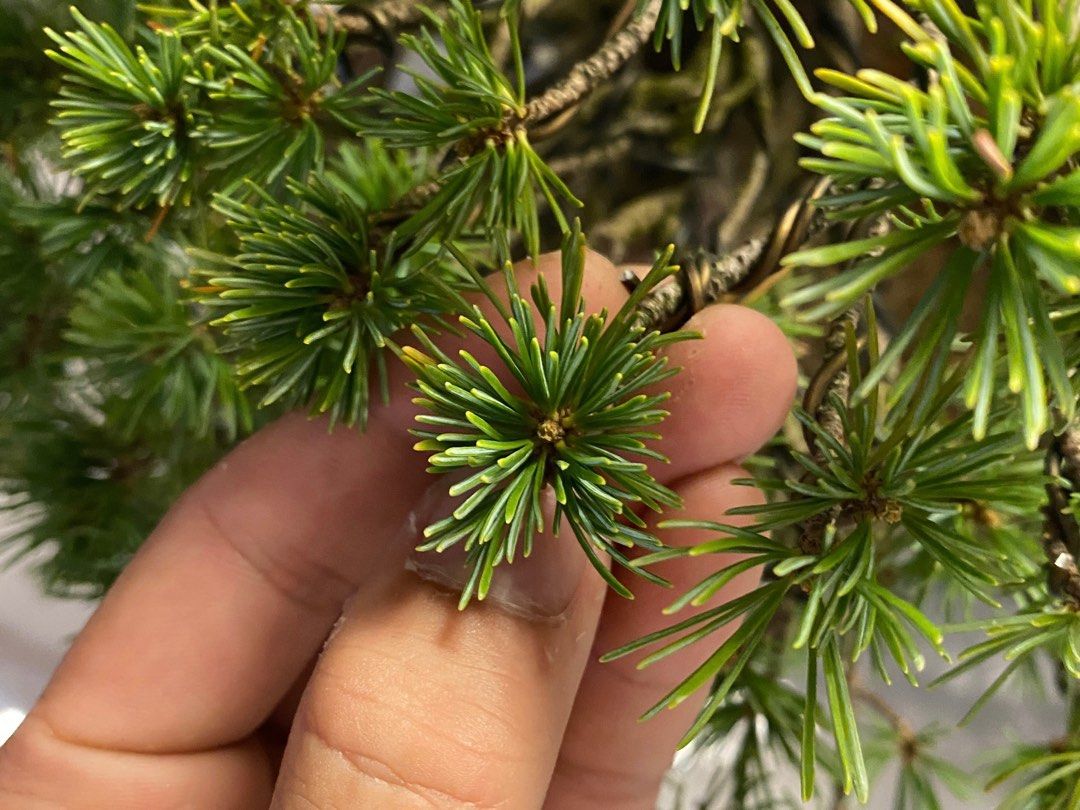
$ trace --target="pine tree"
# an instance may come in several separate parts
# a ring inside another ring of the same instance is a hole
[[[914,727],[889,701],[887,686],[897,674],[918,685],[928,653],[942,659],[940,683],[980,666],[998,675],[968,714],[992,710],[994,693],[1021,678],[1042,683],[1063,724],[1002,753],[984,781],[1004,788],[1002,808],[1080,808],[1080,431],[1076,411],[1080,324],[1080,10],[1078,0],[596,0],[357,0],[336,5],[308,0],[80,0],[76,9],[0,1],[0,502],[16,527],[2,541],[10,556],[38,552],[43,585],[53,594],[100,597],[177,495],[239,439],[292,407],[329,415],[335,430],[363,430],[372,398],[389,399],[388,367],[404,363],[418,396],[417,459],[435,474],[465,472],[446,487],[457,506],[424,530],[422,552],[462,546],[473,569],[462,609],[527,554],[546,521],[539,503],[546,490],[597,570],[625,596],[602,556],[656,581],[651,564],[687,554],[729,560],[671,604],[670,613],[711,605],[606,657],[644,653],[643,667],[691,643],[712,652],[705,663],[646,713],[646,718],[701,692],[707,700],[683,742],[702,763],[723,745],[728,754],[711,784],[713,806],[757,808],[866,801],[882,761],[899,765],[898,781],[877,786],[901,808],[929,808],[978,780],[949,763],[943,729]],[[663,395],[643,394],[674,374],[662,354],[694,312],[717,301],[744,303],[772,316],[799,347],[804,393],[781,436],[748,464],[768,504],[734,511],[752,522],[736,528],[722,513],[662,526],[716,534],[697,546],[662,546],[630,505],[660,513],[680,500],[649,473],[662,452]],[[586,233],[614,259],[647,260],[653,268],[618,312],[593,313],[581,299]],[[542,284],[518,293],[511,263],[559,246],[564,256],[559,300]],[[459,330],[475,334],[498,362],[443,353],[438,336]],[[711,599],[735,575],[760,568],[760,586],[722,605]],[[953,635],[976,639],[952,661]],[[799,796],[784,793],[785,771],[802,784]],[[710,639],[734,621],[739,627],[720,645]]]

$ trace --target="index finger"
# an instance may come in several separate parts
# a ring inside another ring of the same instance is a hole
[[[61,665],[35,712],[63,739],[87,746],[140,753],[170,753],[208,750],[241,739],[260,726],[319,649],[349,593],[379,565],[386,538],[395,537],[424,482],[424,466],[416,464],[407,434],[383,427],[376,413],[367,434],[341,430],[329,435],[325,421],[290,415],[245,442],[208,473],[176,504],[114,586]]]

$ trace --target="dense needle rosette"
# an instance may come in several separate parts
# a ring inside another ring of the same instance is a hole
[[[459,292],[465,281],[452,261],[432,245],[404,260],[393,256],[375,220],[412,184],[416,169],[401,154],[388,152],[376,141],[368,141],[362,149],[346,149],[333,171],[302,184],[292,179],[286,183],[296,202],[280,202],[250,183],[256,203],[219,196],[214,203],[238,235],[241,251],[233,258],[199,252],[209,267],[198,272],[208,280],[201,289],[203,305],[220,315],[210,323],[223,329],[243,386],[263,389],[260,405],[310,406],[312,414],[327,413],[332,421],[365,428],[374,384],[385,402],[388,398],[386,351],[388,342],[411,325],[437,329],[446,313],[459,313],[466,305]]]
[[[416,449],[430,453],[432,472],[466,474],[449,489],[459,500],[453,513],[425,528],[422,551],[441,551],[463,543],[472,571],[460,604],[486,596],[496,566],[530,554],[536,534],[550,527],[556,534],[564,517],[595,567],[620,594],[632,596],[605,567],[601,551],[626,566],[625,548],[656,549],[661,545],[631,508],[638,503],[656,512],[680,502],[678,495],[655,480],[644,459],[667,460],[647,443],[660,437],[651,429],[668,415],[661,406],[669,394],[656,392],[655,385],[677,373],[658,352],[665,346],[692,336],[686,333],[663,334],[638,326],[632,316],[641,297],[672,272],[669,249],[617,313],[587,314],[581,294],[585,260],[584,238],[575,230],[564,243],[561,304],[554,303],[542,278],[531,288],[531,301],[517,293],[508,269],[509,306],[492,297],[498,315],[491,319],[478,307],[460,323],[495,352],[499,367],[489,368],[463,349],[455,361],[417,330],[420,348],[405,347],[400,354],[417,376],[418,403],[425,409],[418,417]],[[554,512],[547,516],[541,504],[549,487],[554,497]],[[657,579],[653,574],[634,568],[645,577]]]

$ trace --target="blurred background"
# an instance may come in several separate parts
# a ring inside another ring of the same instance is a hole
[[[0,569],[0,744],[11,735],[35,700],[75,634],[79,631],[94,609],[92,603],[46,597],[30,572],[33,560],[28,559],[16,565]]]

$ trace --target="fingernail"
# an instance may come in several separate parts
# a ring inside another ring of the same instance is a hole
[[[517,556],[512,563],[505,561],[495,568],[491,585],[483,601],[507,613],[532,621],[558,623],[564,620],[588,566],[588,561],[568,525],[564,523],[558,537],[547,531],[535,537],[531,554],[527,557]],[[412,552],[405,567],[422,579],[444,590],[460,595],[466,586],[472,572],[462,543],[440,552]],[[425,526],[448,515],[460,499],[451,498],[447,491],[452,482],[444,478],[427,491],[419,502],[409,529],[419,544]],[[554,511],[553,494],[547,491],[542,504],[545,520],[549,522]]]

